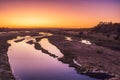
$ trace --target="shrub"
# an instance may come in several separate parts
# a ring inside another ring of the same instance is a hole
[[[102,54],[104,52],[102,50],[98,50],[96,51],[98,54]]]

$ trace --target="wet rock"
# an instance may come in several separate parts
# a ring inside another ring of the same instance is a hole
[[[104,80],[105,79],[109,79],[115,77],[115,76],[110,74],[104,73],[98,73],[100,72],[96,73],[89,72],[84,74],[95,78]]]
[[[35,38],[36,42],[38,42],[43,38],[41,37],[39,38]]]
[[[25,43],[31,44],[34,44],[34,42],[35,41],[31,40]]]
[[[20,39],[13,41],[17,43],[18,42],[20,42],[24,40],[24,38],[22,39]]]
[[[39,50],[43,49],[42,48],[39,43],[35,43],[35,47],[34,45],[35,49]]]

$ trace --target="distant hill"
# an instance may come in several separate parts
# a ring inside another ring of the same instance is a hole
[[[99,33],[103,33],[116,34],[120,34],[120,23],[116,23],[108,22],[101,22],[93,28],[90,30],[93,32]]]

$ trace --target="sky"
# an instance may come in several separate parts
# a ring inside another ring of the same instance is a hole
[[[87,28],[92,27],[96,25],[100,22],[102,21],[105,22],[120,22],[120,0],[0,0],[0,27],[17,28]]]

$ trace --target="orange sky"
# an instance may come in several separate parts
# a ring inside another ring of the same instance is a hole
[[[69,0],[71,1],[65,0],[67,1],[61,0],[62,1],[58,0],[1,0],[0,3],[0,27],[19,28],[31,28],[40,27],[44,28],[48,27],[63,28],[79,28],[92,27],[101,21],[105,21],[120,22],[120,1],[116,0],[96,0]]]

